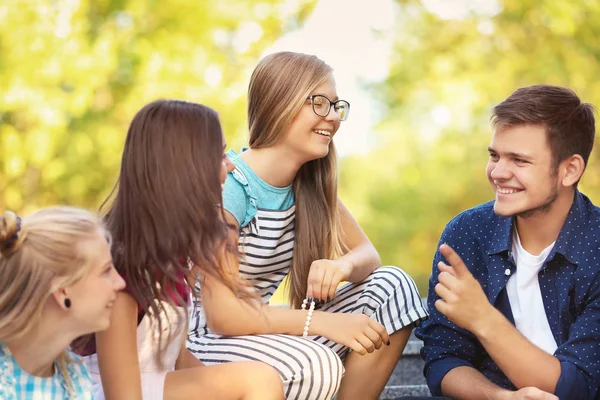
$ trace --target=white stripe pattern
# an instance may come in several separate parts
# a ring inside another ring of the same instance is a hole
[[[284,335],[259,335],[239,337],[225,337],[211,333],[206,325],[201,304],[196,304],[192,314],[187,346],[196,357],[207,365],[235,361],[260,360],[276,368],[282,377],[286,399],[320,400],[333,398],[339,387],[344,371],[342,361],[350,350],[321,336],[303,337]],[[382,323],[391,334],[406,326],[426,318],[427,312],[423,306],[414,281],[397,267],[380,267],[361,283],[349,283],[339,289],[331,302],[316,308],[324,311],[348,313],[363,313]],[[251,282],[259,291],[263,301],[267,303],[290,269],[293,252],[295,207],[282,211],[258,210],[256,217],[240,231],[239,249],[243,256],[239,266],[240,274]]]

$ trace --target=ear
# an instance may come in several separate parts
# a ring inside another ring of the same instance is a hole
[[[60,282],[57,280],[53,281],[51,285],[51,296],[56,302],[58,307],[59,307],[66,311],[68,309],[65,305],[65,299],[68,298],[67,289],[65,288],[61,288],[60,286]]]
[[[560,164],[559,171],[562,175],[561,183],[566,187],[574,186],[581,178],[585,169],[585,163],[582,157],[578,154],[574,154],[565,160]]]

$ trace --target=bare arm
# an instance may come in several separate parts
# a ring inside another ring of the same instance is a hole
[[[96,334],[97,353],[103,389],[106,400],[117,399],[142,399],[140,370],[137,349],[137,313],[138,307],[136,301],[127,293],[119,292],[113,307],[110,327],[106,330]]]
[[[446,244],[440,246],[440,250],[451,265],[440,262],[438,266],[440,270],[439,281],[435,289],[441,299],[436,301],[435,307],[456,324],[474,334],[498,366],[517,388],[534,387],[553,394],[561,374],[561,364],[557,358],[545,352],[533,344],[526,338],[493,306],[488,301],[480,285],[470,272],[456,252]]]
[[[347,280],[351,282],[359,282],[363,280],[382,264],[378,253],[360,226],[339,198],[338,199],[338,208],[342,230],[342,239],[349,251],[337,260],[350,264],[350,272]]]
[[[558,380],[561,375],[561,365],[558,359],[542,350],[533,344],[526,338],[496,309],[490,305],[488,317],[474,333],[488,353],[503,372],[517,388],[533,386],[547,392],[554,393]]]
[[[454,399],[469,400],[499,400],[507,397],[511,392],[496,385],[490,381],[478,371],[473,368],[465,366],[459,366],[449,371],[444,377],[441,384],[443,395]]]
[[[241,300],[225,285],[221,281],[205,274],[202,283],[202,302],[207,323],[211,331],[220,334],[231,336],[259,334],[277,334],[302,335],[307,314],[306,310],[294,310],[266,305],[257,298],[249,302]],[[353,350],[363,354],[389,341],[387,333],[382,325],[362,314],[338,314],[315,311],[310,326],[310,335],[321,335],[349,347]],[[228,255],[223,267],[231,274],[237,275],[239,271],[239,260],[234,255]],[[237,222],[231,214],[225,211],[227,222],[236,228],[230,231],[230,240],[237,245]],[[372,343],[365,336],[364,331],[371,333],[377,332],[377,338],[373,337]]]

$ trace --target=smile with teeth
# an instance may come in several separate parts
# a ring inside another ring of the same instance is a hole
[[[521,190],[510,188],[505,188],[497,187],[497,192],[501,194],[513,194],[521,191]]]
[[[331,132],[324,130],[314,130],[315,133],[325,136],[329,137],[331,136]]]

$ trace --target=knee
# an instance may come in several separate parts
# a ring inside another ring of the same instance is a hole
[[[265,363],[261,362],[253,362],[252,369],[252,380],[260,387],[282,388],[282,380],[280,375],[278,371],[273,367]]]
[[[333,350],[328,347],[312,341],[311,346],[311,350],[306,353],[310,356],[304,359],[302,364],[301,379],[305,381],[311,381],[309,385],[320,389],[320,394],[319,398],[328,399],[332,398],[340,387],[341,381],[344,374],[344,367],[340,358]],[[298,376],[294,378],[297,380]]]
[[[386,285],[390,285],[396,287],[402,286],[409,287],[415,287],[414,280],[405,272],[401,268],[393,266],[382,266],[373,271],[370,277],[373,281],[385,282]]]
[[[326,361],[324,366],[326,385],[333,388],[339,388],[343,376],[345,371],[344,366],[342,361],[336,352],[329,348],[323,345],[326,358]]]

